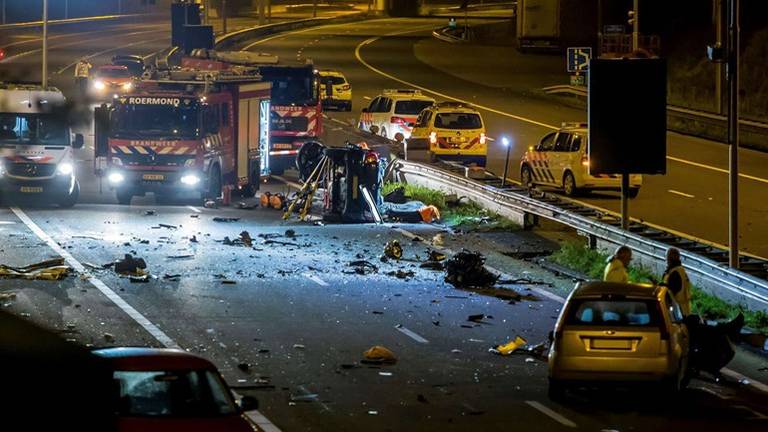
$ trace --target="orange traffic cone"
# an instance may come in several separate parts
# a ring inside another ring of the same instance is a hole
[[[269,192],[265,192],[261,194],[260,199],[260,205],[263,207],[269,207],[270,205],[270,201],[271,193]]]

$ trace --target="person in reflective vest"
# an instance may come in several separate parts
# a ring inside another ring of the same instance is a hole
[[[603,280],[609,282],[628,283],[629,281],[628,270],[627,270],[632,257],[632,250],[627,246],[621,246],[616,249],[614,254],[610,257],[606,265],[603,276]]]
[[[687,316],[691,314],[691,290],[690,281],[684,268],[681,262],[680,251],[675,248],[668,248],[666,255],[667,266],[662,279],[661,285],[666,286],[670,291],[679,305],[683,314]]]
[[[88,62],[86,58],[81,58],[78,62],[75,67],[75,81],[78,88],[82,95],[86,94],[90,72],[92,65]]]

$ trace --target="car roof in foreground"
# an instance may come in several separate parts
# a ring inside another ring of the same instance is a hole
[[[583,282],[578,285],[573,294],[572,298],[599,298],[608,295],[617,297],[638,298],[653,300],[657,297],[658,291],[662,288],[649,284],[628,284],[612,282],[591,281],[593,282]]]
[[[134,347],[120,347],[99,349],[91,351],[96,355],[110,362],[115,370],[136,371],[177,370],[204,369],[215,370],[215,366],[207,360],[190,353],[181,350],[173,349]]]

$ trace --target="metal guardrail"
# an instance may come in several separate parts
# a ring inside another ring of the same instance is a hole
[[[537,196],[528,189],[520,186],[500,187],[502,179],[486,171],[484,179],[478,180],[466,178],[449,165],[439,167],[408,161],[397,161],[394,171],[405,176],[407,181],[417,183],[435,182],[479,203],[490,202],[510,210],[542,217],[571,227],[595,240],[602,240],[614,244],[623,244],[632,248],[636,253],[658,262],[663,262],[667,248],[674,246],[680,249],[684,264],[693,277],[708,282],[708,288],[716,290],[721,288],[764,309],[768,309],[768,266],[765,261],[748,257],[742,257],[741,263],[745,268],[744,272],[727,267],[727,252],[699,242],[677,236],[638,222],[633,222],[628,231],[621,230],[619,218],[591,208],[580,205],[551,194],[541,193]]]

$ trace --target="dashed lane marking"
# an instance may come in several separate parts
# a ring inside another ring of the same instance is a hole
[[[407,328],[399,325],[394,328],[419,343],[429,343],[429,341],[418,334]]]
[[[688,194],[686,193],[671,189],[669,189],[668,192],[674,194],[689,198],[695,198],[695,195]]]
[[[111,301],[128,315],[157,340],[166,347],[180,349],[180,346],[154,324],[124,300],[98,278],[92,274],[88,281]],[[85,267],[55,241],[46,233],[20,209],[16,207],[10,208],[23,223],[52,249],[62,257],[75,270],[82,273],[86,272]]]
[[[729,170],[716,167],[691,161],[671,156],[667,156],[667,159],[677,162],[697,167],[714,171],[726,174],[728,174]],[[763,178],[741,173],[738,175],[743,178],[751,180],[768,184],[768,179]]]
[[[576,428],[577,424],[570,420],[565,417],[542,404],[537,401],[529,400],[524,402],[525,403],[554,420],[563,425],[567,427]]]
[[[187,208],[197,213],[201,213],[203,211],[193,206],[189,205],[188,204]]]
[[[118,307],[136,322],[165,347],[169,348],[182,349],[179,345],[158,327],[124,300],[96,276],[91,275],[88,279],[88,281]],[[75,270],[82,273],[86,272],[85,267],[68,252],[65,250],[36,224],[27,214],[17,207],[10,208],[16,215],[29,229],[49,246],[53,250],[61,256]],[[258,411],[247,412],[246,414],[253,419],[257,417],[259,426],[266,432],[280,432],[280,430]]]
[[[328,286],[330,285],[319,277],[310,273],[304,273],[305,277],[321,286]]]

